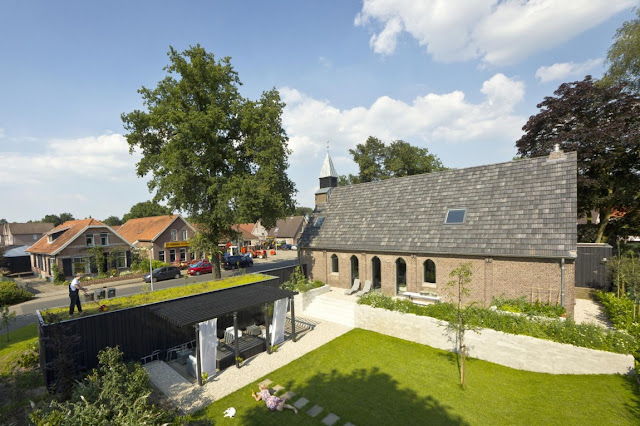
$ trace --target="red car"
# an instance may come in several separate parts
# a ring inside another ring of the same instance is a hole
[[[189,275],[198,275],[206,273],[212,273],[212,265],[210,262],[206,261],[201,261],[189,267],[188,271],[187,271]]]

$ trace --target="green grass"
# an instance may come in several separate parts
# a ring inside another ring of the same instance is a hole
[[[0,378],[6,378],[11,373],[22,353],[27,350],[31,343],[38,341],[38,333],[36,324],[31,324],[8,333],[9,341],[7,341],[7,335],[0,336]]]
[[[204,282],[139,294],[108,299],[98,300],[98,304],[88,301],[83,301],[82,305],[83,309],[83,316],[100,313],[99,309],[100,305],[105,305],[109,311],[127,308],[167,300],[198,294],[220,289],[243,285],[264,280],[269,278],[268,276],[259,274],[246,274],[213,281]],[[64,318],[68,318],[68,307],[60,307],[46,310],[42,312],[45,322],[48,315],[52,315]]]
[[[193,417],[213,420],[217,425],[232,424],[254,425],[319,424],[329,411],[341,417],[339,426],[349,421],[357,425],[432,424],[512,425],[517,424],[572,425],[637,424],[640,413],[640,394],[633,378],[614,375],[554,375],[521,371],[474,359],[468,361],[467,390],[460,389],[455,355],[445,351],[367,331],[356,329],[279,369],[196,413]],[[303,413],[295,415],[292,411],[270,412],[261,401],[256,403],[251,396],[251,389],[257,390],[257,383],[266,378],[297,393],[292,402],[303,395],[313,403],[321,405],[326,410],[314,419]],[[223,411],[229,407],[236,407],[235,419],[223,418]]]

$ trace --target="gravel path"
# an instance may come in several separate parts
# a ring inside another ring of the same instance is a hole
[[[599,325],[610,329],[614,328],[606,315],[602,306],[599,302],[589,299],[576,299],[576,303],[574,311],[574,318],[576,323],[589,323]]]
[[[297,342],[287,341],[281,345],[277,352],[270,354],[264,352],[246,361],[241,368],[230,367],[219,373],[204,386],[193,385],[162,361],[155,361],[144,366],[148,373],[153,384],[158,388],[178,407],[187,414],[198,410],[249,384],[349,331],[352,327],[326,322],[319,322],[310,330],[301,336]],[[296,319],[315,323],[316,321],[297,317]]]

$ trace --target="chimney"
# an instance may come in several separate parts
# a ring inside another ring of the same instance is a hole
[[[548,159],[549,161],[556,160],[562,160],[566,158],[566,156],[559,143],[555,143],[553,150],[549,155]]]

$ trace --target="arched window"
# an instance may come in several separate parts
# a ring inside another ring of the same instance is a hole
[[[401,258],[396,259],[396,284],[397,294],[402,294],[407,291],[406,268],[406,262]]]
[[[358,258],[354,255],[350,257],[351,274],[350,281],[350,285],[352,285],[355,279],[359,278],[359,263]]]
[[[435,284],[436,282],[436,267],[434,262],[431,259],[427,259],[423,264],[423,272],[424,276],[423,281],[426,283],[430,283]]]
[[[375,255],[371,260],[371,269],[373,289],[381,289],[381,263],[380,259]]]
[[[338,273],[339,271],[339,267],[338,258],[336,254],[333,254],[331,257],[331,272],[334,273]]]

